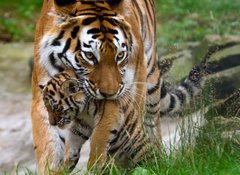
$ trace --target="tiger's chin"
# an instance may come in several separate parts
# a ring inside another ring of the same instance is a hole
[[[116,94],[109,96],[105,96],[101,94],[97,94],[95,98],[98,100],[116,100],[120,97],[118,96],[120,95]]]

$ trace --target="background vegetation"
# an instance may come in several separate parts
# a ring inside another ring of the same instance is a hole
[[[239,19],[240,13],[240,0],[221,0],[217,1],[213,0],[203,0],[199,1],[189,0],[184,0],[180,1],[176,0],[156,0],[157,4],[156,13],[157,13],[158,29],[158,43],[162,46],[167,46],[183,42],[201,40],[208,34],[217,34],[221,35],[228,34],[240,34],[240,23]],[[5,0],[0,0],[0,40],[28,41],[32,41],[35,24],[41,8],[42,0],[13,0],[9,1]]]

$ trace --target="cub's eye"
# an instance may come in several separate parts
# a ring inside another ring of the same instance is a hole
[[[94,59],[94,56],[92,52],[85,52],[85,57],[86,55],[87,59],[91,60]]]
[[[123,58],[124,60],[125,54],[125,53],[126,52],[122,51],[118,53],[117,57],[117,61],[122,61]]]

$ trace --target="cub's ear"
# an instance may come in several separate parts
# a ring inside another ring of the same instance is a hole
[[[108,2],[110,6],[115,6],[119,4],[121,4],[119,3],[123,0],[110,0],[106,1]]]
[[[77,80],[73,79],[69,79],[69,80],[64,81],[61,87],[63,91],[66,95],[69,95],[77,93],[79,90],[79,85]]]

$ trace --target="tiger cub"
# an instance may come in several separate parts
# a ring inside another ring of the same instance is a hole
[[[70,70],[66,70],[57,74],[44,85],[39,86],[42,90],[44,103],[49,115],[49,121],[50,125],[55,126],[57,125],[59,128],[67,130],[67,137],[65,137],[66,141],[65,160],[65,164],[66,168],[72,170],[79,159],[80,154],[80,150],[83,144],[90,136],[92,131],[92,127],[88,125],[86,121],[79,115],[84,109],[86,105],[87,99],[84,93],[81,89],[81,80],[78,80],[74,71]]]

